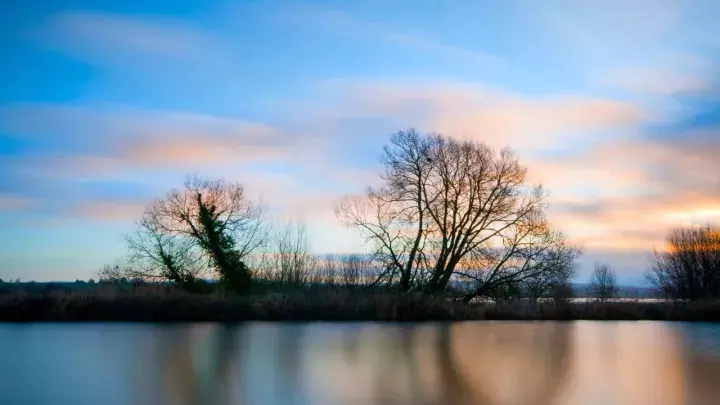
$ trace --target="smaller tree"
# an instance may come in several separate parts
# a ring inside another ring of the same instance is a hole
[[[589,287],[592,294],[596,298],[601,302],[605,302],[612,298],[617,296],[618,290],[615,271],[606,264],[597,263],[592,274]]]
[[[340,277],[343,284],[348,287],[372,283],[372,259],[360,254],[351,254],[349,255],[342,256],[340,264]]]
[[[296,225],[289,223],[284,226],[278,227],[278,231],[272,241],[270,247],[272,251],[269,256],[269,263],[271,270],[271,278],[293,287],[299,287],[308,282],[318,281],[311,277],[316,264],[315,258],[310,251],[310,247],[305,226],[301,224]]]
[[[336,256],[327,254],[321,257],[317,265],[321,280],[324,284],[332,286],[337,284],[338,276],[338,260]]]
[[[672,299],[695,300],[720,298],[720,226],[710,224],[704,227],[694,228],[678,228],[671,231],[667,237],[667,245],[664,249],[655,251],[655,256],[651,263],[651,268],[646,275],[647,280],[653,285],[657,293],[666,298]]]
[[[262,204],[254,204],[247,199],[242,184],[220,180],[206,180],[196,176],[189,176],[182,189],[175,189],[153,202],[146,210],[138,224],[140,228],[127,238],[129,254],[127,267],[121,275],[127,278],[140,277],[148,281],[169,281],[188,291],[199,291],[204,289],[206,284],[203,279],[209,277],[217,278],[226,290],[238,292],[249,292],[252,274],[244,260],[250,259],[253,252],[265,244],[267,235],[267,228]],[[109,273],[118,273],[115,268]]]

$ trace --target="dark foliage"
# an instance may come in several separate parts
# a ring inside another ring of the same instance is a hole
[[[8,293],[0,294],[0,321],[21,322],[48,321],[123,321],[146,322],[214,322],[269,321],[423,321],[494,320],[571,320],[575,319],[608,320],[720,321],[720,301],[697,303],[670,302],[646,303],[637,302],[609,303],[590,302],[582,303],[559,302],[511,301],[498,303],[474,304],[438,297],[429,298],[420,294],[399,294],[388,291],[331,288],[319,286],[288,293],[274,293],[272,284],[253,286],[261,294],[239,295],[227,295],[221,290],[214,289],[214,294],[189,294],[170,284],[137,286],[115,284],[72,293],[65,291]]]
[[[720,228],[716,226],[708,226],[704,228],[674,229],[667,238],[667,248],[663,251],[656,251],[651,271],[647,274],[647,278],[655,287],[660,295],[668,298],[689,300],[720,299]]]

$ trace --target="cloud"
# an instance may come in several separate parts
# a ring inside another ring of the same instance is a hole
[[[98,175],[144,169],[179,169],[191,170],[201,167],[289,160],[293,153],[313,146],[312,135],[303,138],[282,129],[237,118],[168,111],[102,106],[57,107],[48,105],[23,105],[0,108],[0,131],[11,133],[14,137],[40,145],[49,144],[51,151],[27,155],[23,159],[36,171],[48,171],[57,175]],[[42,166],[37,163],[38,158],[44,161]]]
[[[300,148],[293,138],[276,129],[263,125],[238,121],[234,123],[228,123],[234,132],[226,134],[224,126],[210,126],[200,129],[198,133],[176,132],[159,132],[142,139],[135,139],[120,146],[120,157],[134,164],[153,167],[181,167],[188,164],[206,166],[241,162],[245,163],[290,160],[292,147]]]
[[[92,106],[56,109],[49,106],[28,106],[0,109],[0,130],[34,142],[49,140],[77,145],[79,151],[33,162],[33,169],[57,176],[65,171],[66,180],[94,177],[97,182],[114,178],[136,181],[152,181],[159,193],[181,185],[182,174],[196,168],[205,176],[226,178],[244,183],[252,200],[262,197],[277,216],[288,216],[324,229],[317,234],[327,239],[335,219],[332,210],[334,201],[343,194],[357,192],[377,179],[379,149],[389,133],[412,125],[422,130],[439,130],[451,136],[482,141],[497,147],[509,145],[520,151],[521,161],[529,166],[530,181],[544,184],[550,191],[550,222],[592,251],[647,251],[661,244],[668,227],[718,218],[720,195],[720,168],[715,157],[720,155],[720,136],[713,125],[697,125],[697,118],[656,133],[648,130],[646,112],[637,105],[620,100],[571,94],[532,96],[473,83],[439,79],[367,80],[334,80],[323,83],[320,96],[297,105],[286,121],[272,126],[235,117],[220,117],[180,112]],[[69,212],[107,221],[137,219],[141,208],[124,200],[100,195],[78,199]],[[360,162],[349,162],[344,155],[372,154]],[[382,126],[367,125],[378,119]],[[364,141],[363,150],[354,147]]]
[[[711,136],[704,133],[692,132],[675,133],[671,138],[644,137],[631,142],[610,141],[578,155],[563,159],[555,159],[552,167],[557,168],[557,174],[549,187],[567,180],[563,173],[582,172],[588,165],[605,169],[605,178],[585,177],[584,189],[589,191],[584,196],[576,191],[574,199],[565,196],[551,200],[550,217],[554,224],[591,248],[638,249],[650,250],[655,247],[663,247],[665,235],[669,229],[680,226],[688,226],[720,221],[720,161],[716,160],[720,153],[720,128]],[[607,182],[619,183],[608,187]]]
[[[420,79],[411,81],[369,80],[336,80],[326,84],[339,94],[331,108],[320,113],[323,118],[338,117],[339,122],[347,124],[384,116],[392,117],[391,125],[408,122],[422,130],[436,130],[455,137],[482,141],[496,147],[509,146],[520,151],[521,161],[529,167],[530,181],[543,184],[550,192],[550,219],[553,224],[592,251],[646,251],[662,246],[666,232],[673,227],[708,221],[720,221],[720,160],[720,123],[705,111],[698,111],[692,102],[679,100],[686,109],[684,121],[675,121],[672,117],[657,121],[639,105],[620,100],[569,94],[560,95],[530,96],[469,83]],[[716,105],[711,103],[707,110],[713,111]]]
[[[22,196],[6,194],[0,194],[0,212],[10,212],[25,211],[32,208],[35,204],[34,199]]]
[[[582,72],[593,82],[599,85],[645,95],[665,95],[703,90],[710,79],[715,76],[712,53],[717,51],[719,32],[711,16],[717,15],[720,10],[717,2],[705,0],[646,0],[630,1],[614,0],[603,2],[562,0],[553,7],[530,5],[524,9],[538,25],[538,42],[543,43],[543,39],[554,47],[548,51],[552,55],[557,50],[557,57],[565,59],[574,72]]]
[[[385,24],[367,20],[337,9],[329,9],[317,7],[305,7],[293,10],[293,20],[316,28],[327,29],[337,33],[382,41],[399,45],[442,56],[487,66],[500,64],[505,61],[498,56],[485,52],[444,43],[435,39],[420,35],[397,31],[389,27]]]
[[[218,40],[209,35],[199,28],[181,20],[163,19],[83,11],[69,11],[54,15],[41,27],[29,34],[38,38],[46,45],[68,53],[80,59],[93,63],[128,66],[141,62],[140,58],[164,59],[169,61],[197,63],[210,60],[219,61],[223,56]]]
[[[632,52],[646,55],[655,52],[662,41],[666,40],[668,35],[674,32],[682,21],[682,3],[676,0],[642,0],[630,2],[615,0],[601,4],[593,1],[580,1],[564,0],[556,7],[529,7],[526,11],[535,14],[542,23],[547,32],[563,45],[572,47],[572,52],[579,52],[586,57],[592,57],[594,61],[605,60],[613,56],[632,57]],[[670,48],[666,42],[663,49]]]
[[[705,74],[698,72],[695,74],[683,73],[667,70],[648,68],[637,68],[633,69],[628,69],[618,70],[607,75],[599,80],[601,84],[632,92],[651,94],[668,95],[679,93],[698,92],[705,90],[711,87],[711,80]]]
[[[332,88],[337,99],[330,103],[330,109],[323,110],[321,114],[347,119],[385,116],[427,130],[442,132],[448,135],[469,139],[476,139],[497,147],[509,146],[518,149],[556,147],[572,140],[592,139],[599,132],[630,130],[642,123],[647,116],[641,107],[625,101],[569,94],[562,95],[530,96],[506,90],[492,88],[471,82],[430,79],[398,80],[385,79],[368,79],[364,80],[330,80],[325,86]]]
[[[70,214],[76,216],[102,221],[118,221],[125,222],[137,220],[141,217],[143,212],[146,207],[147,203],[122,201],[85,201],[73,206]]]

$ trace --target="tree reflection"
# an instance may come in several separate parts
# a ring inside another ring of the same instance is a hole
[[[156,351],[158,368],[151,374],[164,376],[154,384],[163,390],[157,403],[186,405],[195,404],[364,404],[541,405],[598,402],[607,403],[710,404],[720,395],[716,382],[720,369],[720,356],[709,356],[707,345],[716,344],[714,328],[703,338],[696,328],[687,331],[665,325],[637,324],[484,322],[470,323],[384,325],[374,324],[352,325],[255,325],[233,326],[204,325],[197,327],[172,329],[161,336]],[[692,334],[704,339],[684,342],[682,336]],[[567,390],[571,376],[573,389]]]
[[[332,378],[319,380],[328,384],[317,391],[328,391],[335,400],[350,403],[350,399],[362,398],[366,403],[387,404],[470,404],[493,405],[516,404],[552,404],[563,390],[571,366],[572,350],[572,327],[566,324],[436,324],[422,326],[416,325],[377,328],[372,340],[366,338],[365,345],[355,349],[354,362],[332,360],[321,367],[330,368],[334,378],[348,378],[358,383],[339,391]],[[332,358],[333,352],[320,354]]]
[[[231,388],[233,384],[231,368],[236,362],[236,347],[240,338],[237,328],[232,326],[204,325],[191,328],[173,329],[165,338],[159,354],[159,362],[162,366],[164,378],[163,385],[165,403],[175,405],[225,404],[231,402]]]

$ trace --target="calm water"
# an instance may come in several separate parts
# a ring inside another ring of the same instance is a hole
[[[119,404],[467,404],[515,404],[532,405],[555,404],[630,404],[634,405],[695,404],[720,404],[720,325],[647,323],[538,323],[487,322],[475,323],[405,325],[363,324],[251,324],[231,326],[211,324],[175,326],[120,324],[76,324],[0,325],[0,405],[70,404],[74,405]]]

